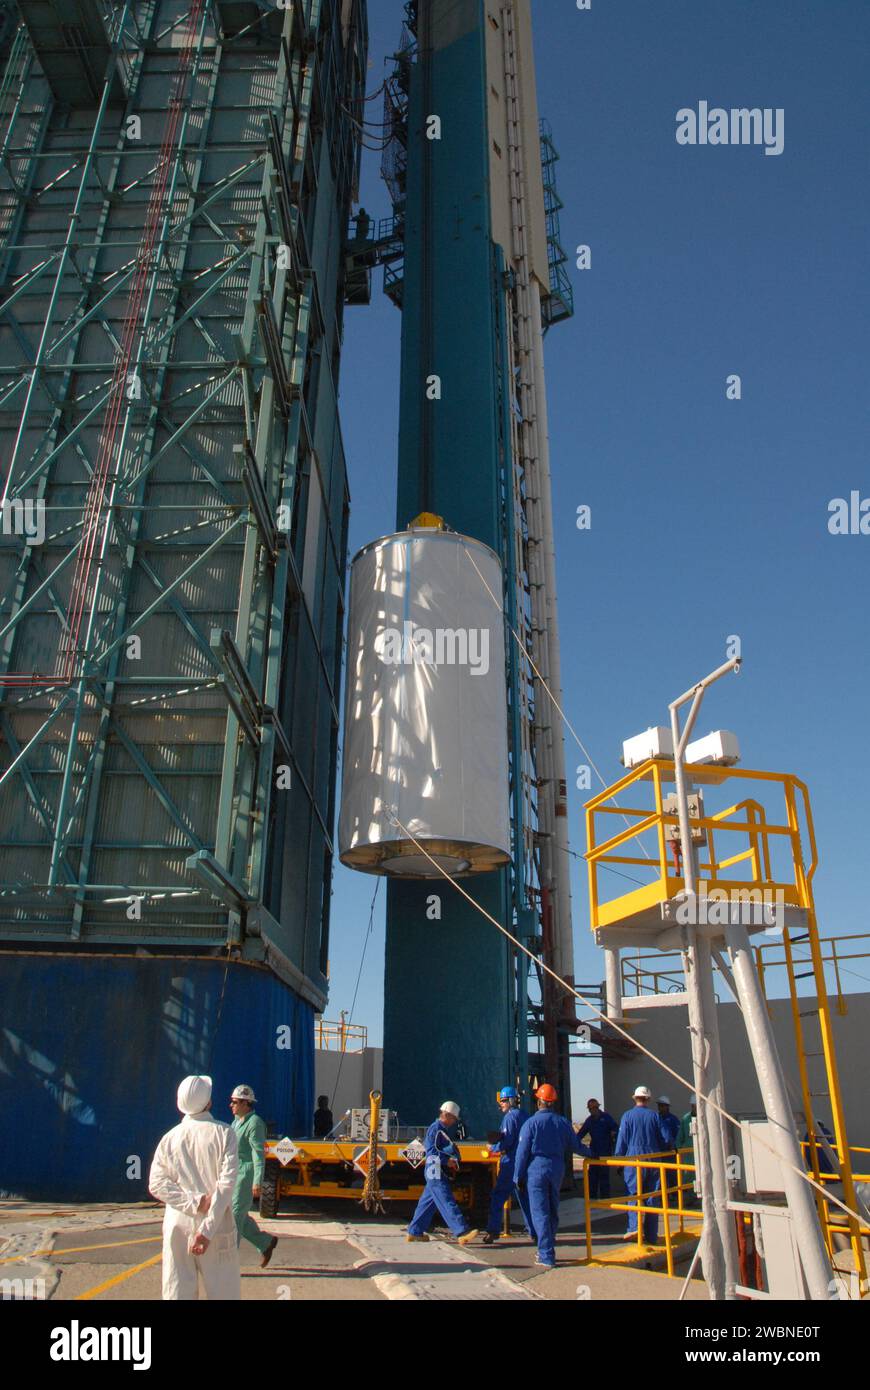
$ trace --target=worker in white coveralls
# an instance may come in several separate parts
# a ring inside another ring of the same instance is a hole
[[[160,1140],[152,1163],[148,1184],[150,1193],[165,1205],[163,1232],[162,1294],[164,1300],[190,1301],[198,1298],[198,1277],[202,1279],[207,1300],[241,1300],[238,1245],[232,1202],[238,1172],[238,1138],[231,1127],[214,1119],[211,1113],[212,1080],[207,1076],[187,1076],[178,1087],[177,1105],[184,1118]]]
[[[261,1267],[267,1267],[277,1244],[277,1237],[270,1237],[260,1230],[250,1215],[252,1200],[259,1199],[264,1169],[266,1129],[265,1121],[253,1111],[256,1099],[253,1089],[247,1085],[238,1085],[230,1096],[230,1105],[234,1116],[232,1126],[238,1140],[239,1154],[238,1176],[232,1202],[239,1243],[245,1237],[261,1254]]]

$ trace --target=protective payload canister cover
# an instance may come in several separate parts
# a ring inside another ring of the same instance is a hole
[[[415,877],[442,876],[394,822],[399,821],[449,873],[487,871],[510,860],[510,839],[505,641],[501,564],[493,551],[479,542],[452,532],[406,531],[376,541],[357,553],[351,571],[339,850],[343,863],[368,871]]]

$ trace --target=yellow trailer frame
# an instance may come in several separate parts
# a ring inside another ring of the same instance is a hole
[[[276,1154],[277,1139],[267,1139],[265,1145],[265,1165],[259,1212],[265,1217],[276,1216],[282,1199],[289,1198],[358,1200],[362,1193],[364,1174],[355,1167],[355,1159],[368,1151],[367,1141],[296,1139],[292,1141],[297,1152],[290,1162],[282,1165]],[[488,1205],[497,1174],[499,1154],[491,1155],[484,1144],[466,1142],[457,1144],[461,1160],[460,1169],[452,1185],[455,1198],[462,1209],[482,1215]],[[415,1169],[401,1154],[407,1145],[403,1142],[379,1142],[376,1148],[385,1161],[379,1172],[381,1198],[415,1204],[423,1191],[422,1165]]]

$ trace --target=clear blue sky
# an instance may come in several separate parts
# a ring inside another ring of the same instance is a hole
[[[868,577],[870,537],[829,535],[828,502],[855,489],[870,498],[867,452],[868,198],[870,10],[862,0],[735,0],[716,6],[689,0],[594,0],[591,12],[578,12],[573,0],[533,0],[539,104],[555,131],[565,247],[592,246],[592,270],[572,270],[577,316],[550,332],[546,349],[566,711],[609,782],[619,777],[622,739],[666,718],[668,701],[722,660],[728,634],[742,637],[745,669],[708,696],[702,728],[727,727],[739,733],[745,766],[797,772],[811,786],[821,862],[816,884],[821,929],[827,934],[869,931],[865,909],[868,824]],[[394,528],[400,315],[380,292],[379,274],[371,308],[349,309],[340,396],[352,496],[351,550]],[[760,147],[681,147],[675,142],[676,112],[704,100],[712,106],[784,108],[784,152],[766,157]],[[338,868],[334,883],[329,1017],[350,1006],[376,880]],[[353,1017],[381,1037],[384,886]],[[398,0],[369,0],[371,39],[370,92],[380,85],[384,55],[396,46],[403,8]],[[577,979],[599,980],[604,966],[589,934],[585,878],[576,862],[573,877]],[[373,216],[389,213],[375,153],[366,155],[362,199]],[[570,779],[572,845],[583,850],[582,799]],[[857,966],[849,987],[870,989],[870,962]],[[726,376],[742,377],[742,401],[726,401]],[[576,530],[576,508],[592,506],[592,531]],[[680,578],[690,586],[683,606],[675,598]],[[569,745],[569,768],[583,760]],[[598,1072],[584,1063],[590,1086]]]

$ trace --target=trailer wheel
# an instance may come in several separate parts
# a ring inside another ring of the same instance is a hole
[[[263,1217],[269,1219],[273,1218],[277,1215],[279,1206],[278,1183],[278,1165],[267,1162],[265,1167],[260,1189],[259,1214]]]
[[[472,1177],[470,1211],[472,1222],[478,1225],[485,1224],[488,1219],[493,1185],[489,1170],[482,1173],[475,1172]]]

